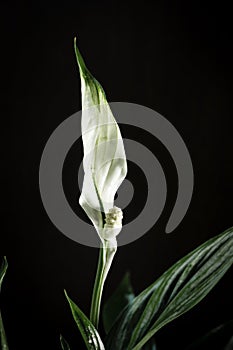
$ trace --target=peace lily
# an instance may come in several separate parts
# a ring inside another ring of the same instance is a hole
[[[114,197],[127,172],[127,164],[123,142],[119,128],[109,106],[103,89],[87,68],[76,44],[75,38],[75,51],[80,73],[82,97],[82,119],[81,123],[84,154],[83,164],[84,172],[84,177],[82,190],[79,202],[82,207],[92,222],[101,240],[101,246],[97,274],[93,294],[90,318],[94,325],[98,326],[101,297],[104,283],[117,247],[116,237],[120,232],[122,228],[122,219],[123,215],[121,209],[114,206]]]
[[[109,241],[119,233],[120,229],[119,220],[116,225],[112,225],[112,234],[110,234],[110,227],[108,222],[107,229],[108,233],[105,232],[107,213],[113,209],[114,205],[114,197],[127,172],[127,165],[123,142],[119,128],[109,106],[104,92],[101,86],[88,70],[78,49],[75,40],[75,51],[80,73],[81,80],[82,100],[82,135],[84,154],[83,165],[85,174],[83,184],[82,191],[79,202],[86,213],[93,223],[102,241],[107,238]]]

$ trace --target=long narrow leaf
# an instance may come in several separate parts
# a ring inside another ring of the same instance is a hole
[[[0,332],[1,346],[2,350],[8,350],[8,346],[6,336],[5,331],[1,314],[1,311],[0,313]],[[8,266],[8,264],[5,256],[4,259],[0,269],[0,290],[1,292],[1,288],[4,276],[5,276]]]
[[[143,350],[155,350],[157,349],[156,344],[154,339],[153,338],[149,340],[143,348]]]
[[[4,257],[3,262],[0,269],[0,289],[1,291],[1,287],[3,280],[3,279],[6,273],[8,266],[7,260],[6,257]]]
[[[232,350],[233,348],[233,337],[232,335],[229,341],[225,347],[224,350]]]
[[[100,337],[98,332],[90,321],[85,315],[78,307],[68,296],[66,292],[65,293],[66,297],[69,303],[72,313],[74,319],[77,325],[86,345],[87,350],[105,350],[103,343]]]
[[[223,347],[224,344],[229,340],[233,333],[233,320],[230,320],[224,324],[220,325],[197,339],[184,350],[195,350],[212,349],[214,345],[218,344],[219,347]]]
[[[65,339],[61,334],[60,336],[60,340],[61,346],[63,350],[70,350],[70,346],[69,345]]]
[[[220,279],[229,268],[233,261],[233,228],[231,228],[220,235],[209,240],[180,260],[167,271],[153,284],[135,298],[133,304],[128,306],[121,314],[114,328],[110,332],[106,340],[106,348],[113,350],[125,350],[127,349],[140,350],[147,341],[161,328],[165,325],[189,310],[204,298]]]

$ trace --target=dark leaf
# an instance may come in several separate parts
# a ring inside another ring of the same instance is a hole
[[[229,341],[224,349],[225,350],[233,350],[233,337],[232,335]]]
[[[4,277],[8,267],[8,265],[6,257],[5,256],[2,264],[0,268],[0,289],[1,291],[1,287],[3,280]]]
[[[156,350],[157,348],[156,349],[156,344],[154,339],[150,339],[145,345],[142,350]]]
[[[190,345],[185,349],[187,350],[215,349],[218,348],[218,349],[223,348],[223,347],[229,339],[233,333],[233,320],[232,320],[228,322],[217,327],[216,327],[207,333],[196,340]]]
[[[6,336],[5,331],[1,314],[1,311],[0,313],[0,332],[1,346],[2,350],[8,350],[8,348]],[[3,279],[6,273],[8,266],[7,261],[5,256],[4,259],[0,269],[0,289],[1,291],[1,287],[3,280]]]
[[[127,272],[123,278],[119,285],[113,294],[107,301],[104,305],[103,310],[103,322],[104,328],[106,333],[108,333],[111,328],[116,320],[119,314],[124,308],[127,305],[134,299],[134,295],[130,280],[130,276],[128,272]]]
[[[60,340],[61,346],[63,350],[70,350],[70,346],[69,345],[65,339],[61,334],[60,336]]]

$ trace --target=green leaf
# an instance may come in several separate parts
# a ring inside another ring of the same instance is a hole
[[[155,282],[134,299],[133,303],[124,309],[117,321],[114,327],[109,333],[106,340],[106,349],[117,350],[129,349],[140,350],[147,341],[161,328],[165,325],[189,310],[203,299],[217,283],[232,264],[233,260],[233,227],[223,233],[209,240],[180,260],[168,270]]]
[[[60,340],[61,346],[63,350],[70,350],[70,346],[69,345],[65,339],[61,334],[60,336]]]
[[[5,332],[2,318],[1,313],[0,311],[0,331],[1,345],[1,349],[3,350],[7,350],[9,349],[8,346]]]
[[[6,336],[5,331],[1,314],[1,311],[0,313],[0,332],[1,346],[2,350],[8,350],[8,346]],[[0,292],[1,290],[2,283],[8,267],[8,264],[5,256],[4,259],[0,269]]]
[[[220,344],[224,345],[228,341],[231,336],[233,332],[233,320],[231,320],[217,327],[216,327],[207,333],[196,340],[190,345],[185,349],[188,350],[210,349],[214,347],[215,346],[216,348],[216,344]]]
[[[145,345],[143,348],[143,350],[156,350],[156,344],[154,339],[150,339]]]
[[[8,266],[7,260],[6,257],[4,257],[3,262],[0,269],[0,289],[1,291],[1,287],[3,280],[3,279],[6,273]]]
[[[98,332],[90,321],[85,315],[71,299],[70,299],[65,290],[65,294],[70,306],[72,313],[74,319],[77,325],[86,345],[87,350],[105,350],[103,343],[100,337]]]
[[[108,333],[111,328],[116,320],[121,311],[123,310],[125,306],[129,304],[134,299],[134,295],[130,280],[130,274],[127,272],[123,278],[119,285],[113,294],[107,301],[104,305],[103,308],[103,322],[104,328],[106,333]]]

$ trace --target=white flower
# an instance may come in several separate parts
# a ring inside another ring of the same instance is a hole
[[[119,128],[113,116],[102,87],[87,69],[75,42],[75,50],[81,78],[82,100],[82,136],[84,152],[83,166],[84,168],[84,177],[82,191],[79,202],[94,225],[101,239],[110,241],[115,238],[122,228],[122,213],[121,209],[114,207],[114,197],[127,172],[127,164],[123,142]]]

